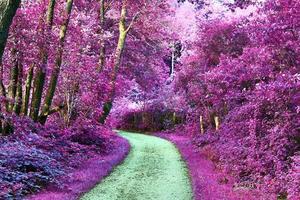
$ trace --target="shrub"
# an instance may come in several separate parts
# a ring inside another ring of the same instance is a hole
[[[21,199],[26,195],[31,194],[52,183],[53,184],[59,185],[58,178],[63,175],[67,174],[71,170],[82,164],[85,160],[94,156],[100,153],[109,153],[113,148],[111,138],[112,134],[110,130],[104,127],[97,126],[90,122],[80,123],[76,126],[66,129],[61,129],[54,125],[44,127],[32,122],[30,119],[11,116],[10,117],[14,125],[14,133],[5,137],[0,137],[0,199]]]

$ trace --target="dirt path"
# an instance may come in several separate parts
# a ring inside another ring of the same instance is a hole
[[[93,189],[82,197],[81,200],[192,200],[192,192],[187,170],[185,164],[182,160],[180,154],[173,144],[165,140],[156,137],[138,134],[123,132],[119,134],[129,140],[132,147],[131,151],[123,164],[117,167],[112,173]]]

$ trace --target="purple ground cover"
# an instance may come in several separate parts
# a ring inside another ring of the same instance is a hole
[[[63,187],[58,187],[55,185],[50,186],[44,190],[39,193],[28,198],[27,200],[64,200],[68,199],[69,200],[77,199],[84,193],[88,191],[92,188],[111,172],[113,168],[124,160],[127,155],[129,151],[130,147],[129,143],[124,139],[118,136],[114,136],[113,140],[115,141],[115,150],[111,152],[106,156],[100,155],[96,156],[82,164],[80,168],[77,169],[70,174],[64,177],[60,180],[63,184]]]
[[[37,193],[39,194],[28,199],[49,199],[75,199],[83,192],[89,189],[98,182],[111,171],[111,169],[125,158],[130,146],[126,140],[118,136],[107,127],[97,125],[91,121],[78,122],[69,128],[63,128],[52,125],[42,126],[27,118],[12,117],[8,120],[12,121],[14,125],[12,134],[8,136],[0,138],[0,199],[9,200],[16,200],[23,199]]]

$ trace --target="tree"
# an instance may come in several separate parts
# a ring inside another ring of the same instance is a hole
[[[15,0],[13,1],[7,0],[0,2],[0,65],[1,69],[0,70],[0,82],[1,96],[6,96],[6,92],[5,87],[3,81],[3,73],[2,58],[6,44],[8,36],[10,26],[18,8],[21,2],[21,0]]]
[[[13,1],[7,0],[5,0],[0,2],[0,88],[1,92],[0,94],[2,97],[6,97],[6,92],[5,87],[3,81],[3,73],[2,58],[6,44],[9,32],[9,29],[17,10],[18,9],[21,2],[21,0],[11,0]],[[0,121],[0,132],[6,134],[8,127],[5,121],[3,124],[2,122],[1,116]],[[2,111],[2,103],[1,101],[0,107],[0,111]]]
[[[39,53],[40,61],[37,67],[35,76],[34,81],[34,85],[32,97],[30,113],[30,117],[35,121],[39,120],[38,119],[41,104],[45,81],[47,68],[48,56],[49,53],[47,48],[48,40],[47,36],[49,36],[49,32],[52,27],[55,5],[55,1],[51,0],[50,0],[48,6],[47,10],[46,25],[46,41],[40,44],[39,49],[40,47]],[[44,36],[44,31],[43,20],[41,19],[40,18],[39,30]],[[43,15],[40,17],[43,18]]]
[[[44,104],[41,115],[39,121],[43,124],[45,123],[49,114],[52,102],[56,89],[61,66],[62,64],[62,58],[64,50],[65,41],[69,23],[70,21],[71,13],[73,4],[73,0],[68,0],[66,6],[66,11],[65,9],[66,14],[66,18],[65,18],[62,26],[61,26],[59,38],[59,44],[58,48],[55,62],[55,66],[51,75],[50,80],[48,91],[47,91]]]
[[[100,48],[98,68],[99,71],[102,71],[105,64],[105,48],[106,50],[104,37],[105,29],[105,15],[106,11],[105,4],[105,0],[100,0],[100,6],[99,15],[100,15],[99,19],[100,23],[99,22],[100,28],[100,34],[102,37],[100,40]]]
[[[21,2],[21,0],[5,0],[0,2],[0,61],[1,61],[8,36],[9,29],[13,19],[19,6]]]
[[[32,79],[33,81],[34,66],[36,65],[32,64],[31,65],[28,71],[27,77],[25,83],[25,89],[23,98],[22,107],[22,112],[24,116],[27,116],[28,114],[28,110],[30,98],[30,94],[32,87]]]
[[[141,11],[136,12],[129,25],[127,27],[126,24],[127,4],[127,0],[122,0],[121,15],[120,14],[119,27],[119,36],[116,50],[115,51],[113,63],[113,67],[111,77],[111,90],[109,95],[109,99],[108,101],[104,103],[103,109],[103,113],[100,119],[100,123],[104,123],[110,112],[111,111],[113,102],[115,97],[116,83],[117,75],[119,70],[124,49],[125,45],[126,38],[134,23]]]

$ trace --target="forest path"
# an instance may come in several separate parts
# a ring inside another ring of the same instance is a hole
[[[126,132],[120,132],[120,135],[128,140],[131,145],[131,150],[124,163],[115,168],[115,170],[92,190],[84,195],[80,200],[192,200],[192,190],[186,166],[182,160],[180,154],[174,145],[168,141],[157,137],[145,135]]]

